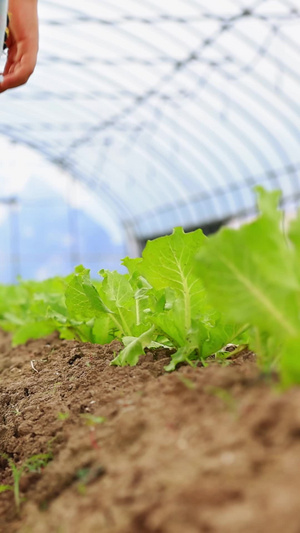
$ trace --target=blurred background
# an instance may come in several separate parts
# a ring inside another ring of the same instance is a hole
[[[287,209],[293,212],[300,198],[300,9],[299,0],[135,0],[42,0],[39,4],[40,26],[40,54],[35,73],[26,86],[0,95],[0,282],[14,282],[18,276],[35,279],[70,273],[75,265],[82,263],[96,274],[100,268],[119,269],[121,257],[140,255],[147,239],[170,233],[175,226],[182,226],[188,231],[201,227],[208,234],[225,224],[235,225],[255,212],[254,185],[260,184],[269,189],[281,188]]]

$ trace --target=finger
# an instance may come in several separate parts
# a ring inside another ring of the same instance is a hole
[[[12,67],[14,67],[17,63],[21,61],[22,57],[22,56],[18,51],[17,47],[14,44],[8,51],[5,67],[3,73],[4,77],[5,76],[13,71]]]
[[[11,67],[13,66],[14,62],[11,55],[11,57],[8,57],[7,59],[3,73],[4,77],[5,76],[10,73]]]
[[[24,54],[22,55],[15,50],[11,49],[8,57],[7,64],[5,68],[3,81],[0,85],[0,93],[5,91],[9,89],[15,88],[26,83],[33,72],[35,67],[36,60],[32,56],[32,54]]]
[[[0,84],[0,93],[1,93],[9,89],[15,88],[25,84],[33,72],[33,68],[28,65],[21,65],[11,64],[9,68],[8,73],[4,75],[3,81]]]

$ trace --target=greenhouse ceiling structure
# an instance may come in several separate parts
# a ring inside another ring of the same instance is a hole
[[[108,224],[110,220],[124,231],[125,250],[152,237],[170,232],[174,226],[209,228],[253,211],[255,203],[253,188],[256,184],[283,190],[285,201],[297,203],[300,193],[300,70],[300,9],[298,0],[147,0],[84,0],[43,0],[39,2],[40,26],[40,54],[35,74],[26,86],[3,94],[0,99],[0,135],[17,145],[26,145],[51,165],[90,191],[98,206],[98,223]]]

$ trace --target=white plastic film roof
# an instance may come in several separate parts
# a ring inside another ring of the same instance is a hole
[[[27,86],[0,96],[0,133],[19,143],[26,144],[88,186],[105,206],[109,216],[114,217],[133,235],[142,238],[166,232],[178,225],[190,228],[233,217],[253,207],[252,187],[258,183],[270,188],[282,188],[286,198],[300,196],[300,68],[300,10],[298,0],[150,0],[40,0],[40,54],[36,72]]]

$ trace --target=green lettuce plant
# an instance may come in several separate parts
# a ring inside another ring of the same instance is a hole
[[[211,303],[217,309],[229,320],[241,326],[246,323],[250,325],[249,332],[249,344],[258,356],[261,366],[268,371],[274,368],[280,368],[283,384],[287,386],[300,381],[300,324],[300,214],[288,229],[284,223],[284,214],[279,208],[280,193],[277,191],[269,192],[257,187],[260,215],[256,220],[243,226],[237,230],[225,228],[207,240],[206,246],[198,252],[196,271],[204,283]]]

